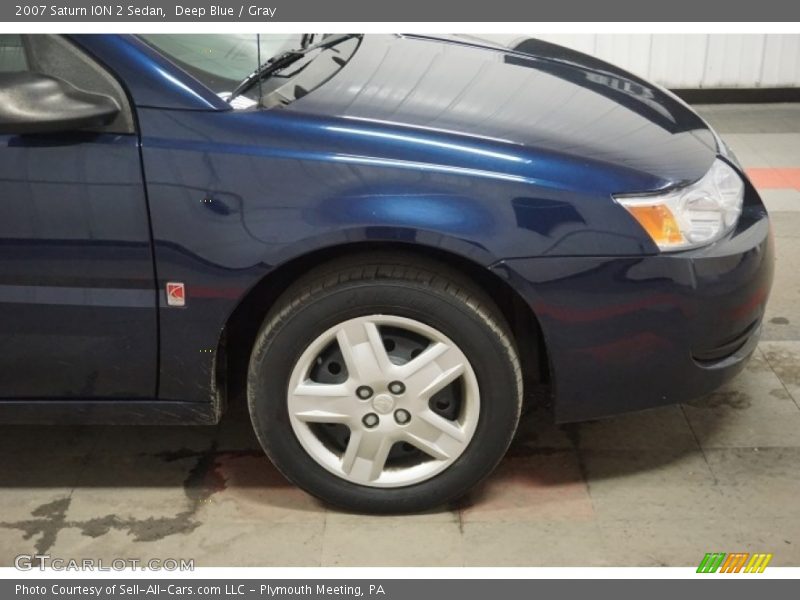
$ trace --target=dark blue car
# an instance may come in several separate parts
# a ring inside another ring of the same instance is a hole
[[[508,447],[525,400],[549,389],[558,421],[568,422],[679,402],[710,392],[740,371],[757,342],[772,275],[772,243],[766,210],[732,153],[703,120],[671,93],[594,58],[531,40],[512,50],[469,38],[388,35],[268,36],[242,35],[2,36],[0,42],[0,416],[3,422],[216,423],[236,389],[245,389],[253,424],[266,453],[292,482],[336,505],[371,512],[418,510],[455,499],[492,471]]]

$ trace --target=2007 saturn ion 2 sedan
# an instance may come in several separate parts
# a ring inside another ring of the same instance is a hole
[[[0,420],[9,423],[217,423],[233,389],[245,390],[253,427],[267,455],[289,480],[334,505],[365,512],[417,511],[458,498],[493,470],[515,433],[524,399],[549,389],[558,422],[578,421],[685,400],[708,393],[740,371],[756,345],[772,276],[772,242],[766,209],[732,153],[703,120],[671,93],[596,59],[531,39],[512,49],[461,36],[309,35],[1,36],[0,47]]]

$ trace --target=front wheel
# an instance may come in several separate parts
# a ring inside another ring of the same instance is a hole
[[[456,499],[491,472],[506,450],[518,423],[522,394],[519,361],[504,320],[494,304],[469,282],[437,265],[386,256],[342,261],[306,275],[284,294],[266,319],[254,346],[249,369],[248,398],[253,424],[260,443],[277,468],[300,487],[332,504],[362,512],[401,512],[422,510]]]

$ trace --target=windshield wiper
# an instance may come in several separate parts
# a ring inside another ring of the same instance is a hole
[[[316,50],[329,48],[354,37],[360,37],[362,34],[343,34],[326,38],[319,43],[287,51],[274,56],[260,66],[237,85],[226,100],[229,104],[237,97],[248,91],[256,84],[266,79],[275,73],[289,66],[311,52]]]

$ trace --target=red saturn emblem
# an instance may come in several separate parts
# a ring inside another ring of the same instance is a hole
[[[166,283],[167,302],[168,306],[182,307],[186,304],[185,286],[183,283],[171,282]]]

